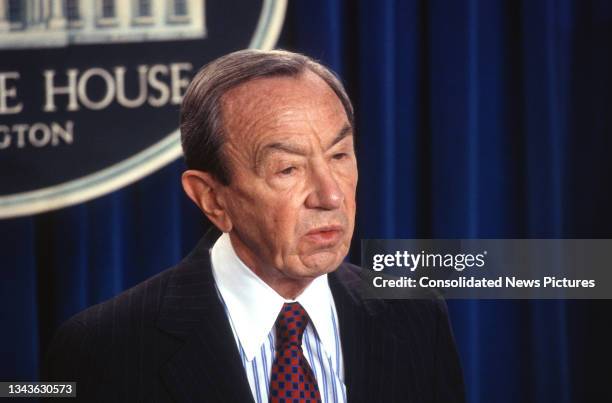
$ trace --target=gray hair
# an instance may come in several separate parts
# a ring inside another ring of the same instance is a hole
[[[343,106],[350,124],[354,127],[354,116],[352,104],[342,84],[334,72],[316,61],[302,54],[280,50],[266,51],[247,49],[225,55],[205,65],[195,76],[187,89],[181,105],[180,121],[181,141],[187,169],[194,169],[210,173],[224,185],[229,185],[231,175],[221,153],[221,148],[225,140],[221,99],[226,92],[241,84],[254,79],[264,77],[286,76],[291,77],[298,76],[306,70],[312,71],[325,81],[338,97]]]

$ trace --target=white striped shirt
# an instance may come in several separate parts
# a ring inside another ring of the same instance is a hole
[[[317,278],[294,300],[285,300],[257,276],[239,259],[233,248],[228,234],[224,233],[216,242],[211,251],[213,273],[219,294],[229,318],[237,346],[255,402],[264,403],[269,402],[269,390],[271,371],[275,353],[275,342],[276,334],[274,324],[284,302],[299,302],[304,308],[311,319],[306,328],[303,338],[302,349],[318,383],[322,401],[326,403],[346,402],[346,389],[344,383],[343,359],[336,310],[326,275]]]

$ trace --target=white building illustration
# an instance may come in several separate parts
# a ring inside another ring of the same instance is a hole
[[[206,36],[205,16],[205,0],[0,0],[0,48],[62,47],[70,44],[149,41],[193,38],[201,38]]]

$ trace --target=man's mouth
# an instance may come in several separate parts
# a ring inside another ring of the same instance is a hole
[[[343,227],[338,225],[329,225],[315,228],[306,233],[306,238],[310,241],[320,246],[331,246],[337,243],[341,238],[344,232]]]

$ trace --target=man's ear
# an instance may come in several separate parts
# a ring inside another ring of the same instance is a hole
[[[230,232],[232,228],[232,223],[223,203],[221,202],[220,191],[223,185],[219,182],[210,174],[206,172],[195,170],[187,170],[182,175],[182,185],[185,192],[188,196],[202,211],[213,224],[223,232]]]

